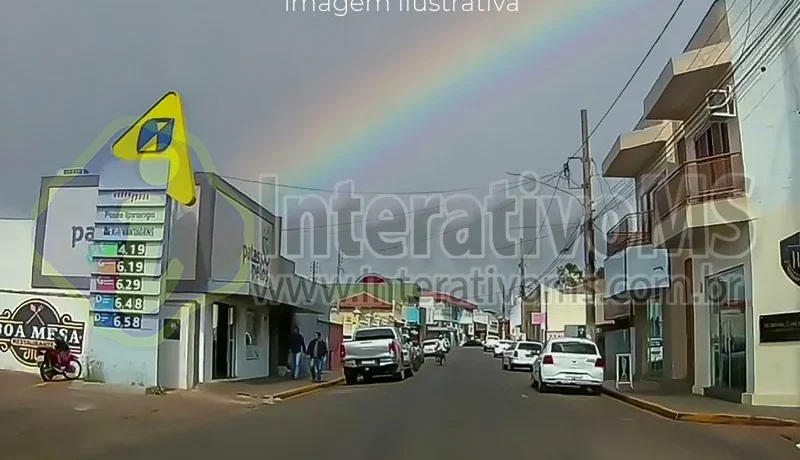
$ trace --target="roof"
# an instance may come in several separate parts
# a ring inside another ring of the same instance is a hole
[[[390,303],[393,301],[404,304],[410,302],[415,302],[419,297],[422,288],[417,283],[406,283],[402,281],[392,280],[386,280],[379,283],[370,282],[362,283],[362,282],[326,285],[332,292],[332,298],[334,302],[365,293]]]
[[[433,297],[435,302],[439,302],[448,303],[455,305],[467,310],[475,310],[478,308],[476,304],[463,299],[461,299],[446,293],[438,291],[423,291],[420,296],[429,297]]]

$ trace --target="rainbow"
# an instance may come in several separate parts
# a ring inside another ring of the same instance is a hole
[[[239,175],[250,178],[255,170],[280,172],[280,183],[327,187],[340,180],[357,179],[359,172],[373,172],[380,166],[381,158],[398,152],[411,163],[420,156],[413,154],[413,143],[431,134],[425,126],[467,107],[475,111],[510,96],[523,85],[529,85],[551,62],[570,58],[570,48],[585,40],[593,40],[593,36],[614,18],[627,17],[637,10],[645,10],[648,3],[639,0],[523,0],[517,13],[476,13],[460,17],[456,27],[445,28],[436,36],[419,38],[417,43],[383,44],[386,48],[384,61],[373,65],[357,79],[335,87],[328,87],[298,104],[309,109],[288,126],[295,126],[279,139],[271,139],[246,151],[249,164],[240,165]],[[251,164],[257,158],[263,159],[263,163]]]

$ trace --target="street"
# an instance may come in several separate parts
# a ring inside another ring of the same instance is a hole
[[[413,378],[399,383],[379,381],[370,385],[340,386],[237,415],[207,420],[207,426],[93,453],[92,458],[83,453],[80,458],[150,459],[171,457],[176,458],[215,459],[237,456],[304,459],[345,458],[353,460],[439,459],[452,458],[466,459],[509,458],[600,459],[636,458],[663,459],[701,458],[710,459],[798,458],[800,454],[793,444],[781,438],[771,429],[763,428],[703,425],[670,421],[605,397],[570,393],[539,394],[529,387],[528,372],[503,372],[499,361],[477,349],[457,349],[450,353],[445,366],[436,366],[431,359]]]

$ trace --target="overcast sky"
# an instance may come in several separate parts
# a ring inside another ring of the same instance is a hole
[[[557,171],[580,144],[579,111],[588,108],[591,127],[607,108],[663,26],[678,0],[523,0],[517,13],[402,13],[397,11],[347,14],[286,12],[283,0],[240,0],[229,3],[205,0],[137,1],[82,0],[76,1],[38,0],[6,3],[0,16],[0,136],[5,163],[0,184],[0,210],[7,216],[29,216],[40,177],[70,165],[114,119],[138,115],[167,90],[176,89],[184,96],[189,130],[206,144],[218,173],[257,181],[260,174],[275,174],[283,184],[331,190],[338,181],[353,180],[355,189],[392,193],[484,186],[512,171],[533,171],[543,176]],[[670,56],[679,54],[712,1],[698,0],[687,2],[633,84],[591,140],[592,155],[600,163],[619,133],[630,130],[641,116],[643,98]],[[458,261],[434,248],[431,257],[387,260],[370,256],[345,261],[346,272],[356,274],[364,263],[391,275],[404,266],[412,272],[447,276],[495,264],[501,275],[515,272],[518,261],[490,256]],[[526,261],[526,271],[534,274],[551,264],[553,253],[544,251]],[[336,265],[335,246],[331,257],[318,257],[321,273],[334,273]],[[297,257],[298,271],[305,273],[313,256]],[[232,182],[255,196],[257,188],[242,181]],[[299,226],[290,208],[286,228]],[[286,196],[303,192],[290,188],[280,190]],[[580,180],[578,163],[573,165],[573,179]],[[611,183],[596,183],[599,194]],[[482,201],[487,191],[473,192]]]

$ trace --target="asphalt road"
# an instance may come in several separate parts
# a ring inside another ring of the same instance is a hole
[[[218,459],[227,458],[265,458],[303,460],[337,459],[360,460],[455,459],[466,460],[547,458],[569,460],[639,458],[656,459],[800,459],[800,451],[770,429],[702,425],[670,421],[602,396],[575,394],[537,394],[530,386],[527,372],[502,372],[499,361],[476,349],[461,349],[452,351],[445,366],[440,367],[429,361],[415,377],[404,382],[337,387],[251,411],[235,417],[209,421],[207,426],[149,441],[145,444],[126,446],[107,451],[96,458],[117,460],[167,458]]]

